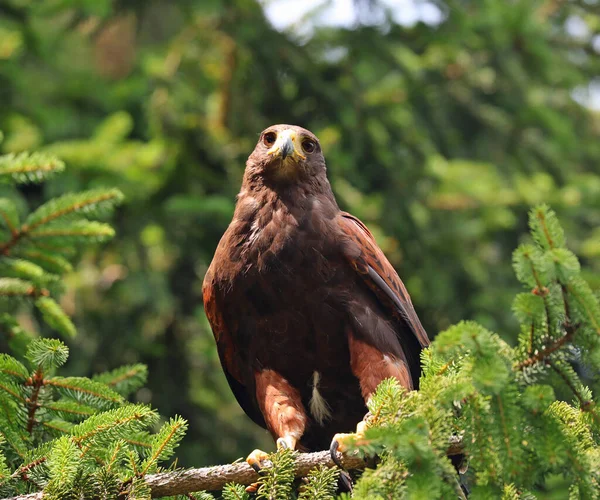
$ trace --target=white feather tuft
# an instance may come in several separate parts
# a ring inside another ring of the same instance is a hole
[[[312,396],[309,404],[310,412],[320,425],[323,425],[325,421],[331,419],[331,411],[329,405],[320,393],[318,387],[320,380],[320,375],[318,371],[314,371],[313,376],[313,383]]]

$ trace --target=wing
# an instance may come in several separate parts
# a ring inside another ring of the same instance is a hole
[[[210,268],[203,282],[203,299],[205,311],[214,335],[221,364],[231,389],[244,412],[257,424],[265,428],[266,426],[263,416],[259,409],[255,391],[254,382],[251,376],[247,381],[244,375],[245,371],[230,330],[232,325],[227,322],[222,308],[218,289],[212,281]]]
[[[375,294],[380,302],[403,326],[402,330],[407,330],[423,349],[431,343],[415,311],[408,293],[402,281],[375,241],[373,236],[368,229],[359,219],[345,212],[340,212],[338,220],[344,234],[348,237],[349,241],[344,247],[344,255],[352,267],[362,278],[366,284]],[[400,339],[409,341],[412,339]]]

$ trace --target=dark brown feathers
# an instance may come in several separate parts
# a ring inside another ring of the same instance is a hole
[[[206,313],[214,333],[222,365],[231,387],[242,408],[257,423],[268,428],[277,439],[283,433],[304,450],[324,449],[335,432],[350,431],[366,412],[365,401],[383,378],[394,376],[409,389],[418,386],[420,350],[430,343],[414,309],[406,288],[364,224],[351,215],[339,210],[326,176],[325,162],[316,137],[304,128],[286,125],[276,125],[265,130],[248,161],[233,220],[221,240],[204,281],[203,294]],[[285,416],[290,421],[283,428],[280,421]]]

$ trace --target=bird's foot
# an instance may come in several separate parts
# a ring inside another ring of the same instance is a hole
[[[246,462],[254,469],[257,474],[259,473],[262,467],[263,462],[268,459],[269,455],[265,452],[259,449],[255,449],[250,453],[246,459]],[[245,490],[249,493],[256,493],[259,487],[259,483],[255,482],[247,486]]]
[[[356,442],[363,438],[368,424],[363,420],[358,423],[355,433],[339,433],[334,435],[330,447],[330,454],[333,461],[339,468],[343,469],[340,454],[343,454],[347,452],[351,444]]]
[[[265,452],[259,449],[255,449],[250,453],[246,459],[246,462],[258,473],[262,467],[262,463],[267,459],[269,455]]]
[[[255,449],[250,453],[246,459],[246,462],[259,474],[265,460],[269,459],[269,454],[259,449]],[[296,439],[288,435],[277,439],[277,450],[288,449],[295,449],[296,443]],[[260,483],[252,483],[245,489],[249,493],[256,493]]]

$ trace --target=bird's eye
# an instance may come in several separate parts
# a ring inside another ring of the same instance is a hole
[[[316,144],[313,140],[307,139],[305,139],[302,143],[302,148],[303,148],[305,152],[310,153],[314,152],[316,149]]]
[[[263,141],[266,146],[271,147],[276,141],[277,136],[275,132],[268,132],[263,136]]]

